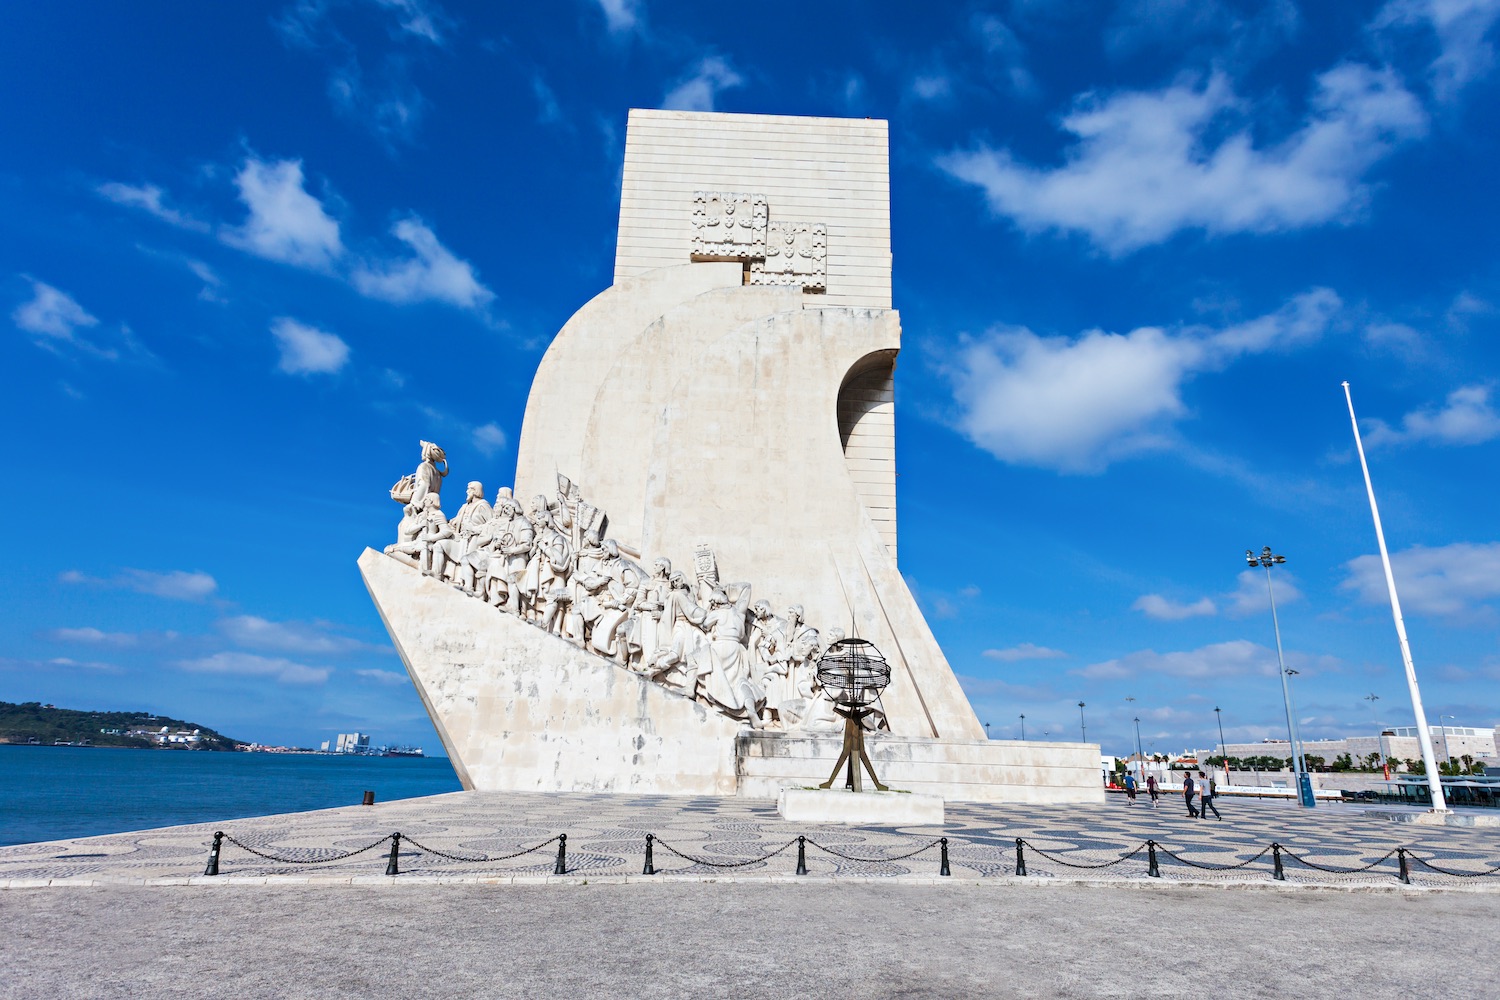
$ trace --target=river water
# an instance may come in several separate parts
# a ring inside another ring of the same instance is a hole
[[[447,758],[389,758],[310,754],[282,754],[0,745],[0,846],[358,804],[365,790],[374,790],[378,802],[460,790],[459,782]]]

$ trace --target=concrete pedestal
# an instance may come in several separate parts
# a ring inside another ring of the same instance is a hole
[[[814,790],[789,788],[781,790],[776,808],[783,819],[793,822],[896,826],[924,825],[939,826],[944,823],[944,800],[936,796],[902,792],[867,791],[856,793],[844,789]]]

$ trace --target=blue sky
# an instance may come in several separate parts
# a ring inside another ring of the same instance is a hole
[[[1228,2],[768,3],[751,8],[638,0],[570,0],[528,5],[381,0],[178,5],[143,3],[49,3],[16,7],[0,47],[0,323],[0,404],[18,497],[0,627],[0,698],[91,708],[145,708],[209,724],[239,738],[308,745],[355,727],[382,741],[439,745],[358,578],[354,558],[394,535],[389,483],[412,467],[419,437],[443,442],[460,477],[509,483],[526,392],[542,350],[573,311],[610,283],[625,116],[631,106],[890,119],[895,293],[905,332],[897,385],[901,566],[992,735],[1075,738],[1083,699],[1091,738],[1123,753],[1139,714],[1143,740],[1160,751],[1214,742],[1216,705],[1230,740],[1284,733],[1264,579],[1246,571],[1242,553],[1269,543],[1289,558],[1276,582],[1303,735],[1315,738],[1409,723],[1410,711],[1339,381],[1354,387],[1430,718],[1492,726],[1500,716],[1499,281],[1494,163],[1500,159],[1499,1],[1424,0],[1308,5]]]

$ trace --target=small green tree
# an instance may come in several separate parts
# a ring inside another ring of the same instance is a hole
[[[1419,759],[1407,758],[1405,762],[1409,773],[1419,775],[1425,775],[1426,771],[1425,762]]]

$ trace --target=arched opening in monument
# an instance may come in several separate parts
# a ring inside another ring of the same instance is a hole
[[[869,354],[854,365],[844,377],[837,398],[837,418],[846,465],[860,497],[893,558],[897,552],[896,524],[894,404],[894,372],[897,350],[885,350]]]

